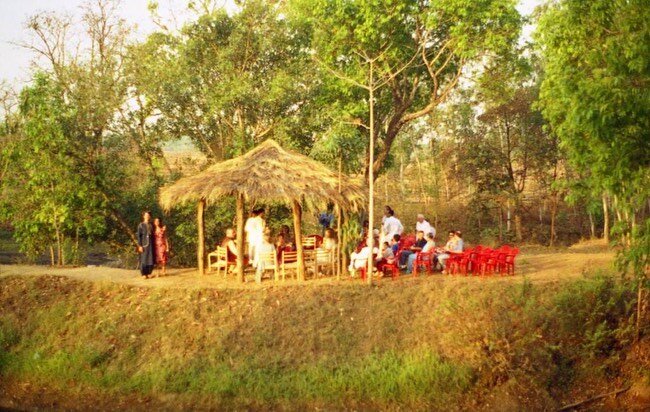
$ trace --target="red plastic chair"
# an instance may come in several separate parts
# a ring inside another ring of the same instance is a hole
[[[448,251],[449,257],[446,262],[445,267],[446,273],[450,274],[454,274],[460,272],[461,260],[464,252],[450,253]]]
[[[378,264],[378,270],[381,270],[385,275],[389,270],[391,273],[391,277],[393,280],[399,277],[400,272],[399,269],[399,259],[398,257],[402,250],[398,249],[397,253],[396,253],[394,258],[390,261],[383,262],[380,269]]]
[[[519,248],[512,248],[509,252],[505,254],[502,266],[500,268],[500,274],[504,274],[510,275],[514,275],[515,269],[515,260],[520,251]]]
[[[467,275],[469,270],[471,259],[475,253],[473,249],[468,249],[458,256],[454,255],[451,255],[447,263],[449,268],[448,273],[453,274],[458,274]]]
[[[422,252],[416,252],[416,256],[413,267],[413,275],[415,278],[418,274],[418,268],[423,267],[427,269],[427,272],[431,273],[433,266],[433,261],[434,251],[424,253]]]
[[[480,252],[478,257],[477,274],[482,275],[489,275],[493,273],[497,266],[497,260],[499,252],[489,248],[485,248]]]

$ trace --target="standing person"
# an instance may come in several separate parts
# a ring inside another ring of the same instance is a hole
[[[384,210],[384,214],[382,217],[382,226],[385,222],[385,221],[389,215],[389,214],[394,215],[394,211],[393,210],[390,206],[386,205],[385,206]]]
[[[261,281],[263,273],[266,267],[269,266],[277,265],[277,256],[275,256],[273,260],[268,260],[264,258],[264,254],[271,252],[275,252],[275,247],[270,241],[270,234],[267,230],[264,234],[263,232],[262,240],[257,244],[255,248],[254,267],[256,267],[255,281],[259,284]]]
[[[146,279],[148,279],[153,270],[155,263],[153,225],[150,223],[151,217],[150,211],[144,211],[142,215],[143,221],[138,225],[137,232],[138,253],[140,254],[139,261],[141,275]]]
[[[432,233],[434,238],[435,238],[436,232],[435,228],[426,220],[423,214],[418,214],[417,216],[416,227],[416,233],[419,231],[423,231],[425,234],[425,236],[430,233]]]
[[[329,205],[328,203],[327,210],[319,214],[318,219],[319,224],[321,227],[322,231],[321,235],[324,237],[326,230],[330,228],[334,220],[333,207],[330,203]]]
[[[264,214],[264,209],[257,209],[252,211],[251,216],[247,220],[245,226],[246,238],[248,245],[248,255],[249,261],[252,261],[254,267],[255,249],[256,245],[262,241],[265,227],[265,222],[263,218]]]
[[[155,244],[155,248],[156,264],[160,266],[162,276],[166,276],[166,265],[168,261],[170,249],[166,231],[166,227],[160,218],[155,218],[153,221]]]
[[[399,220],[394,216],[394,211],[387,207],[386,214],[382,228],[383,238],[380,239],[381,242],[385,238],[387,242],[397,234],[401,235],[403,231],[403,226]]]

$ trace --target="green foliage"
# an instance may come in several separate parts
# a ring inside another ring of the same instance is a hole
[[[150,35],[145,42],[131,49],[137,89],[161,115],[156,119],[154,130],[161,136],[189,136],[200,150],[216,162],[245,152],[266,138],[271,137],[289,145],[304,146],[310,136],[304,122],[314,80],[309,69],[306,38],[300,26],[281,16],[279,8],[267,2],[257,0],[243,2],[240,10],[230,16],[223,8],[206,12],[184,26],[179,34],[160,32]]]
[[[417,119],[432,113],[441,102],[445,101],[454,89],[462,70],[488,54],[504,52],[517,37],[521,20],[511,0],[483,1],[446,0],[433,2],[382,0],[355,1],[345,0],[294,0],[289,3],[289,18],[304,22],[311,32],[311,44],[324,82],[318,96],[321,111],[323,140],[356,141],[361,136],[368,136],[369,114],[368,100],[369,72],[368,61],[374,59],[375,71],[372,82],[380,86],[375,92],[376,154],[375,170],[380,170],[388,159],[395,140],[404,126]],[[363,156],[362,146],[355,146],[352,155],[358,157]],[[367,175],[369,165],[366,160],[363,164]],[[321,146],[327,147],[332,144],[324,141]],[[336,149],[330,156],[337,158]]]
[[[541,88],[540,99],[544,114],[559,137],[574,166],[593,181],[591,186],[616,197],[618,210],[626,216],[622,231],[624,242],[634,250],[648,241],[638,236],[647,236],[647,230],[634,230],[636,216],[647,207],[647,200],[650,196],[650,30],[646,22],[650,19],[650,9],[644,0],[625,1],[621,0],[584,2],[572,0],[548,3],[542,14],[537,31],[537,37],[542,54],[546,73]],[[630,252],[629,258],[623,261],[632,263],[634,272],[640,275],[648,268],[648,248],[643,253]],[[648,214],[642,214],[640,227],[647,226]]]

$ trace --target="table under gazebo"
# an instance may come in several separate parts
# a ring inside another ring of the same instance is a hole
[[[205,170],[194,175],[182,178],[161,191],[160,201],[163,208],[169,211],[173,206],[193,202],[197,204],[198,243],[197,252],[198,273],[205,274],[205,257],[204,208],[226,196],[233,196],[236,200],[236,215],[237,273],[240,281],[244,282],[244,212],[246,203],[259,201],[274,202],[282,202],[291,206],[292,210],[298,260],[297,278],[304,281],[305,270],[302,240],[302,211],[304,206],[312,208],[322,208],[329,203],[336,205],[338,210],[347,211],[356,211],[365,206],[365,193],[362,186],[343,175],[335,173],[321,163],[304,155],[283,149],[276,141],[268,139],[242,156],[212,165]]]

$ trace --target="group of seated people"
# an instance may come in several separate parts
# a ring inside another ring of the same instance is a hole
[[[262,238],[253,244],[249,243],[248,252],[244,257],[244,266],[251,265],[255,270],[256,274],[255,278],[257,283],[261,282],[261,278],[264,271],[268,266],[281,263],[283,252],[289,252],[297,250],[291,236],[288,226],[283,226],[277,234],[273,243],[271,243],[271,232],[268,228],[264,228]],[[228,228],[220,245],[227,249],[227,259],[229,263],[235,264],[237,257],[236,235],[234,228]],[[324,237],[316,236],[319,242],[315,242],[314,248],[331,252],[335,251],[337,244],[337,237],[336,233],[333,229],[329,228],[324,232]],[[261,257],[268,255],[269,252],[273,252],[276,257],[276,261],[267,261]]]
[[[407,274],[412,273],[418,254],[422,253],[431,254],[434,268],[440,268],[445,275],[446,271],[446,262],[452,254],[463,253],[463,241],[461,231],[455,230],[449,231],[449,237],[444,247],[436,247],[435,240],[436,233],[435,229],[420,213],[417,217],[416,225],[416,237],[413,243],[407,241],[408,236],[404,236],[402,223],[394,216],[394,211],[387,205],[381,231],[377,229],[373,230],[374,245],[372,254],[375,258],[377,272],[381,276],[384,265],[393,265],[397,262],[399,268],[405,270]],[[365,224],[362,238],[357,247],[350,257],[350,264],[348,268],[351,273],[355,274],[357,270],[367,266],[367,260],[371,255],[370,249],[367,245],[367,228]]]
[[[353,274],[359,269],[367,266],[367,259],[374,256],[376,269],[381,276],[384,265],[396,265],[407,273],[413,273],[418,254],[429,254],[435,267],[439,267],[445,274],[446,262],[452,254],[463,253],[463,241],[461,231],[449,231],[449,237],[444,247],[436,247],[436,230],[425,218],[422,214],[418,214],[415,226],[415,239],[403,233],[404,228],[390,207],[386,207],[381,229],[373,229],[373,248],[372,253],[367,245],[369,227],[367,220],[364,224],[360,241],[350,257],[349,271]],[[282,226],[272,243],[270,230],[263,223],[260,227],[263,236],[249,236],[251,231],[247,230],[248,253],[244,256],[244,265],[252,265],[256,273],[256,281],[260,283],[263,272],[269,265],[280,264],[284,253],[297,250],[289,226]],[[316,242],[314,248],[330,252],[327,256],[334,257],[338,241],[336,230],[327,227],[323,237],[316,236],[320,242]],[[235,264],[237,255],[236,237],[234,228],[228,228],[220,245],[227,249],[227,261]],[[269,252],[274,252],[277,261],[265,261],[261,256],[268,256]]]

